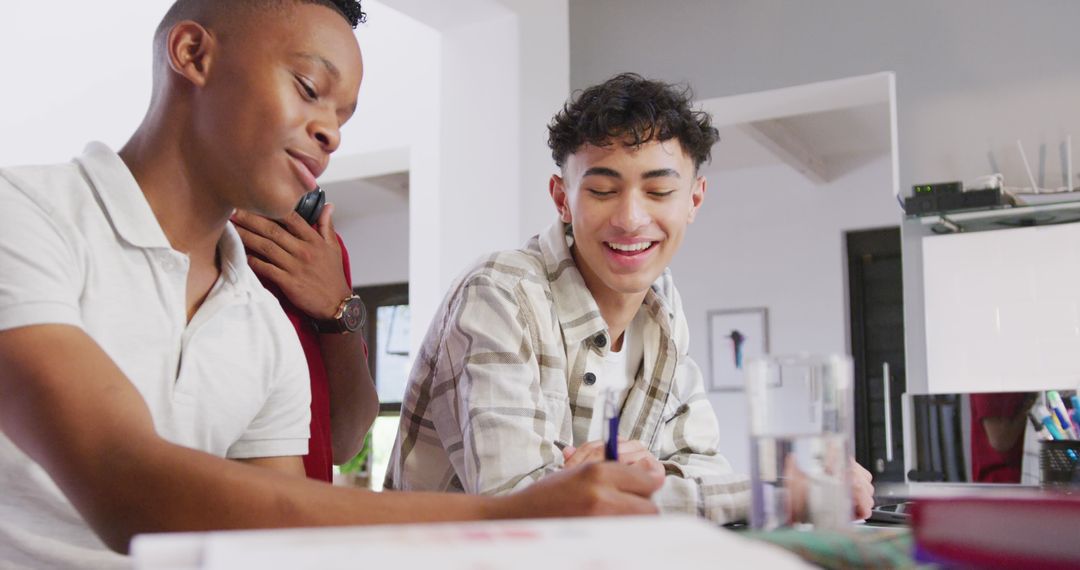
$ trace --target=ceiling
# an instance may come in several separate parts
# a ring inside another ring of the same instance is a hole
[[[747,128],[764,123],[776,124],[799,146],[823,164],[827,179],[834,179],[861,163],[891,151],[890,117],[888,104],[880,103],[741,124],[725,126],[720,129],[720,140],[713,149],[711,169],[734,170],[783,164],[788,162],[767,144],[761,144],[759,136],[753,136]]]

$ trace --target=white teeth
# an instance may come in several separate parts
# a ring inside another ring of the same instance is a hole
[[[620,244],[608,242],[605,242],[608,247],[616,251],[629,252],[635,252],[642,251],[650,247],[653,242],[641,242],[633,244]]]

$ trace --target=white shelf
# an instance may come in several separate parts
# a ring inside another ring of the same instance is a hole
[[[952,213],[943,213],[917,217],[922,226],[930,226],[935,233],[948,233],[981,231],[1066,223],[1080,222],[1080,200],[1039,205],[1011,206],[1003,206],[986,209],[963,211]]]

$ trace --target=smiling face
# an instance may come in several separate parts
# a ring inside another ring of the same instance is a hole
[[[562,176],[552,176],[550,191],[562,221],[572,225],[574,237],[572,252],[588,288],[599,303],[609,296],[642,296],[669,264],[682,241],[687,225],[692,222],[704,196],[705,179],[696,175],[694,164],[676,138],[661,142],[652,139],[637,147],[617,143],[602,147],[586,144],[567,157]]]
[[[216,191],[220,199],[232,207],[248,209],[278,219],[294,208],[300,196],[316,187],[315,179],[322,173],[340,142],[340,128],[353,113],[362,74],[362,61],[358,43],[348,23],[331,8],[297,2],[284,11],[269,11],[239,25],[231,25],[211,30],[202,47],[208,55],[201,69],[195,65],[187,72],[194,75],[196,87],[191,98],[193,144],[185,145],[189,164],[198,164],[201,172],[193,173]],[[182,22],[172,34],[185,26]]]

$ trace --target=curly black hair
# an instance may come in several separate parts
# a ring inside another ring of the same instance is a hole
[[[677,139],[694,162],[696,169],[710,159],[711,148],[718,139],[718,130],[712,126],[710,115],[704,111],[692,109],[692,92],[688,86],[679,86],[645,78],[635,73],[621,73],[602,83],[577,92],[549,124],[548,144],[555,162],[560,168],[564,166],[566,158],[586,144],[602,147],[618,142],[630,146],[639,146],[650,141],[665,141],[673,138]]]
[[[362,11],[360,0],[302,0],[308,3],[317,4],[333,8],[339,12],[349,23],[355,29],[359,23],[366,23],[366,13]]]

